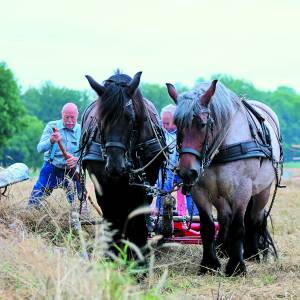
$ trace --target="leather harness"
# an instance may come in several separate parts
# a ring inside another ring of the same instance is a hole
[[[250,104],[246,101],[242,99],[242,103],[244,106],[248,115],[248,121],[251,134],[254,140],[237,143],[229,145],[221,146],[217,155],[213,158],[212,163],[215,164],[224,163],[238,160],[250,158],[267,158],[272,160],[272,150],[270,134],[269,130],[265,124],[265,120],[259,112]],[[251,115],[252,114],[259,124],[258,127],[255,122]]]
[[[218,152],[213,158],[211,162],[206,162],[206,168],[210,164],[217,164],[235,161],[250,158],[265,158],[272,159],[272,149],[270,135],[269,131],[265,124],[265,120],[252,105],[242,99],[242,102],[249,116],[252,114],[259,124],[259,129],[252,117],[248,117],[249,126],[253,140],[219,147]],[[105,161],[105,151],[103,143],[101,143],[101,136],[99,133],[98,122],[95,116],[97,102],[95,101],[86,109],[83,115],[83,120],[84,128],[82,128],[82,137],[81,144],[85,143],[86,144],[83,151],[82,161]],[[138,156],[152,157],[161,150],[155,138],[135,146],[135,150]],[[200,160],[205,159],[205,155],[208,149],[208,142],[200,154],[196,150],[188,148],[180,150],[180,153],[190,153],[195,155]],[[213,123],[207,126],[207,136],[210,129],[212,130]]]
[[[101,128],[99,128],[99,123],[95,115],[97,106],[97,101],[94,101],[85,111],[83,115],[82,122],[83,126],[82,131],[81,143],[82,159],[83,165],[85,161],[100,161],[104,162],[106,159],[105,148],[110,147],[112,142],[104,143],[101,139]],[[160,144],[156,137],[150,139],[141,143],[136,144],[136,136],[133,141],[128,142],[133,144],[133,148],[131,152],[134,165],[138,167],[144,164],[156,155],[161,149]],[[151,120],[157,128],[160,135],[160,139],[164,140],[163,132],[160,128],[158,118],[150,103],[146,98],[144,103],[148,110]],[[126,150],[124,144],[116,145],[115,141],[113,147],[117,146]],[[132,131],[136,131],[134,128]],[[165,145],[165,142],[162,143]]]
[[[217,143],[217,148],[212,150],[209,146],[208,135],[210,131],[213,137],[214,122],[210,114],[210,110],[207,107],[200,111],[208,113],[208,120],[206,126],[206,131],[204,141],[200,152],[192,148],[182,148],[181,150],[179,145],[179,154],[189,153],[194,155],[201,163],[202,168],[206,168],[211,165],[230,162],[250,158],[267,158],[273,161],[270,133],[265,123],[265,119],[251,104],[244,100],[241,101],[246,111],[249,127],[253,140],[246,141],[229,145],[221,146],[222,142]],[[279,144],[281,145],[280,134],[279,135]],[[256,122],[258,122],[258,126]]]

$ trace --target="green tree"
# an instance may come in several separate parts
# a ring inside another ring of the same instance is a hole
[[[21,129],[21,125],[19,120],[25,111],[20,99],[20,91],[12,71],[8,68],[4,62],[0,62],[0,125],[0,157],[2,156],[9,139],[17,132]]]
[[[153,102],[157,110],[160,112],[163,107],[169,104],[174,104],[173,100],[172,100],[168,94],[166,86],[162,86],[158,84],[156,84],[142,83],[141,88],[141,89],[143,96]],[[179,83],[176,83],[175,86],[178,93],[185,92],[188,88],[183,85]]]
[[[61,110],[64,104],[68,102],[74,102],[78,107],[81,114],[90,102],[90,94],[86,91],[82,91],[60,87],[55,86],[49,81],[47,81],[38,88],[33,88],[35,87],[28,88],[22,96],[22,100],[27,110],[30,115],[35,116],[41,120],[46,123],[52,120],[59,119],[60,117]]]
[[[277,115],[279,120],[283,139],[283,143],[285,160],[287,161],[291,160],[294,154],[290,149],[292,144],[300,144],[300,109],[299,111],[300,103],[300,94],[299,96],[293,88],[281,86],[274,91],[263,91],[259,90],[251,83],[243,79],[235,79],[229,75],[219,74],[215,74],[210,78],[219,80],[238,95],[246,98],[260,101],[265,103],[272,108]]]
[[[22,125],[22,132],[16,134],[9,140],[7,149],[5,150],[3,163],[6,165],[17,162],[22,162],[35,169],[41,167],[43,155],[37,152],[36,147],[38,143],[43,130],[44,126],[43,122],[33,116],[25,115],[21,118],[20,122]]]
[[[243,79],[236,79],[230,76],[231,75],[221,74],[216,74],[212,76],[211,75],[211,80],[216,79],[220,80],[223,84],[233,91],[238,95],[242,97],[244,97],[248,99],[253,99],[261,101],[264,101],[262,100],[258,100],[263,98],[264,96],[264,92],[257,90],[252,83],[247,81]]]

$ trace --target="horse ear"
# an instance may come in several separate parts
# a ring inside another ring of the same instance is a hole
[[[91,76],[87,75],[84,76],[87,78],[87,79],[90,85],[98,95],[99,96],[101,97],[105,91],[105,87],[104,87],[93,79]]]
[[[135,74],[133,78],[128,85],[128,89],[127,91],[130,97],[132,97],[134,93],[138,87],[140,83],[140,80],[142,73],[141,71]]]
[[[167,88],[169,95],[174,101],[176,105],[178,104],[177,97],[178,99],[178,95],[177,92],[175,88],[172,84],[168,83],[166,83]]]
[[[214,94],[216,89],[216,85],[218,81],[219,80],[213,80],[209,88],[200,98],[200,100],[201,104],[207,107],[209,103],[210,102],[212,97]]]

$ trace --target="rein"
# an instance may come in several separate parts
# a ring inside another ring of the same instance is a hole
[[[158,142],[160,146],[160,151],[144,166],[140,168],[131,170],[132,173],[135,174],[139,173],[143,171],[153,163],[157,157],[163,153],[164,156],[167,162],[171,164],[174,167],[171,161],[169,160],[168,156],[165,152],[166,148],[167,150],[169,146],[169,144],[165,146],[162,145],[161,140],[159,137],[159,134],[157,130],[156,129],[156,125],[152,120],[147,106],[145,106],[146,110],[147,117],[147,121],[148,121],[154,133],[155,137]]]

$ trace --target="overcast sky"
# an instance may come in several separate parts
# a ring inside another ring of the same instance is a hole
[[[79,89],[88,88],[84,75],[89,74],[101,82],[111,75],[116,68],[120,68],[131,76],[138,71],[143,71],[142,81],[163,84],[167,82],[181,82],[189,86],[199,77],[209,78],[213,73],[226,73],[238,78],[243,78],[254,83],[260,89],[273,90],[280,85],[290,86],[300,92],[300,1],[294,0],[143,0],[116,1],[88,0],[81,1],[57,0],[47,1],[39,0],[0,0],[0,61],[5,61],[15,74],[22,87],[37,86],[47,79],[58,85]]]

